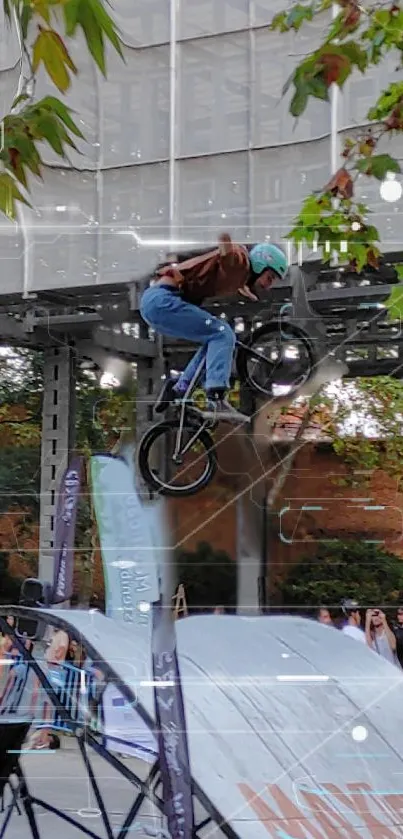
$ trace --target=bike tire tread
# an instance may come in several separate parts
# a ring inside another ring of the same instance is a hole
[[[191,487],[176,489],[165,487],[154,477],[149,465],[150,450],[153,443],[164,435],[171,431],[177,431],[178,423],[174,420],[166,420],[153,425],[146,431],[141,440],[138,448],[137,459],[138,468],[143,479],[149,488],[161,495],[169,497],[189,497],[202,491],[211,483],[218,469],[218,461],[214,441],[206,430],[201,431],[199,439],[206,451],[208,457],[209,467],[202,479]],[[188,421],[183,428],[196,430],[197,424]]]

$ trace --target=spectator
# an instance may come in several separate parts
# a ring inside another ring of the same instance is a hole
[[[402,668],[403,666],[403,606],[399,606],[397,610],[396,617],[396,621],[393,626],[393,630],[396,640],[396,651],[397,657]]]
[[[317,612],[317,621],[322,624],[329,625],[333,626],[333,620],[327,607],[321,606]]]
[[[48,729],[42,729],[35,732],[28,741],[28,750],[40,750],[44,749],[54,751],[60,749],[60,740],[59,736]]]
[[[341,631],[345,634],[363,643],[367,642],[364,632],[360,627],[361,621],[360,607],[357,601],[351,599],[347,599],[342,602],[342,610],[347,620],[346,624],[343,626]]]
[[[12,658],[19,655],[19,649],[15,645],[14,637],[10,635],[5,634],[2,639],[1,650],[1,656],[5,658]],[[6,621],[8,625],[12,628],[14,628],[14,617],[10,616],[7,616]]]
[[[74,640],[70,640],[69,646],[66,658],[67,661],[72,664],[81,669],[83,669],[87,656],[82,644],[78,644],[78,642]]]
[[[400,666],[396,651],[397,644],[395,635],[388,625],[385,614],[379,609],[368,609],[366,613],[365,635],[367,644],[372,650],[380,655],[393,664]]]

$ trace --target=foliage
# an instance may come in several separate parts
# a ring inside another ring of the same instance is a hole
[[[19,598],[20,589],[22,580],[10,575],[8,570],[9,562],[8,554],[4,551],[0,551],[0,578],[1,582],[0,591],[0,603],[4,604],[17,603]]]
[[[388,310],[388,320],[397,322],[398,324],[402,324],[403,320],[403,288],[402,283],[400,283],[393,287],[389,296],[385,302]],[[399,279],[403,281],[403,265],[396,265],[395,267],[397,271]]]
[[[0,470],[0,514],[5,513],[11,509],[20,507],[29,510],[33,520],[37,520],[39,516],[40,482],[40,449],[38,445],[26,446],[21,447],[17,446],[5,448],[1,447]]]
[[[43,382],[43,352],[23,349],[9,350],[8,355],[0,357],[0,448],[39,447],[41,435]],[[103,451],[112,447],[119,435],[121,428],[134,423],[135,385],[131,394],[118,389],[100,387],[99,382],[92,373],[78,368],[76,372],[76,447],[83,452]],[[127,415],[130,410],[130,419]]]
[[[347,470],[346,479],[336,479],[339,484],[360,486],[376,469],[381,469],[396,480],[398,489],[402,489],[403,481],[403,387],[401,381],[388,377],[358,378],[340,388],[328,388],[328,396],[322,396],[323,413],[327,413],[326,434],[331,437],[334,451],[341,457]]]
[[[313,611],[322,604],[332,608],[339,608],[342,598],[349,597],[357,599],[362,607],[391,606],[399,602],[403,592],[403,560],[395,555],[365,542],[365,535],[360,541],[359,534],[352,542],[335,541],[318,543],[314,556],[301,559],[290,571],[286,580],[277,585],[285,608],[296,608]]]
[[[43,373],[43,353],[14,348],[7,356],[2,356],[0,366],[0,513],[5,512],[12,507],[23,507],[29,511],[34,522],[38,519],[40,490],[40,450],[42,411]],[[101,388],[98,381],[78,368],[77,373],[76,415],[76,448],[88,454],[108,450],[115,442],[126,419],[128,396],[122,392]],[[85,502],[81,505],[77,531],[78,544],[89,548],[89,506]],[[128,404],[133,405],[133,395]]]
[[[74,37],[79,29],[84,35],[88,50],[102,73],[106,76],[105,41],[109,41],[123,59],[121,43],[114,22],[108,14],[103,0],[3,0],[4,10],[11,26],[16,20],[20,35],[24,59],[29,69],[29,76],[24,82],[12,106],[12,113],[4,116],[2,123],[2,147],[0,151],[0,209],[11,221],[17,218],[17,202],[29,205],[28,197],[29,189],[28,173],[41,178],[43,166],[42,150],[44,144],[48,144],[59,157],[67,160],[69,148],[79,152],[74,139],[84,139],[83,135],[73,119],[72,110],[56,97],[50,95],[34,102],[36,80],[39,69],[43,68],[59,92],[64,93],[70,88],[72,79],[78,72],[68,48],[68,39]]]
[[[0,514],[7,514],[12,509],[16,516],[9,525],[15,528],[15,539],[10,541],[16,546],[20,543],[23,547],[25,566],[27,561],[26,540],[35,545],[35,526],[39,518],[40,480],[40,455],[43,379],[43,352],[20,349],[14,349],[0,356]],[[130,395],[119,390],[103,388],[93,374],[78,368],[76,379],[76,448],[85,454],[110,450],[118,438],[123,427],[132,427],[135,421],[134,405],[135,387]],[[85,587],[87,601],[91,592],[94,551],[94,529],[89,498],[84,491],[79,503],[76,533],[76,557],[79,573],[81,595]]]
[[[368,222],[368,208],[355,198],[355,184],[360,173],[381,181],[390,173],[401,173],[400,162],[382,151],[380,146],[384,139],[403,131],[403,81],[391,81],[386,89],[382,92],[368,112],[367,121],[373,124],[356,136],[345,140],[340,168],[320,191],[307,197],[289,235],[292,240],[312,247],[316,244],[324,260],[328,262],[343,241],[343,257],[352,270],[359,272],[366,266],[379,267],[379,231]],[[365,6],[357,0],[334,0],[338,13],[329,26],[321,45],[300,62],[285,85],[283,93],[292,88],[293,94],[290,106],[290,113],[297,118],[303,114],[311,98],[329,101],[332,84],[342,88],[354,72],[366,73],[371,66],[377,65],[388,53],[397,51],[398,68],[403,67],[403,11],[399,2],[375,2]],[[291,8],[276,15],[271,24],[271,29],[281,32],[298,31],[304,23],[328,13],[333,4],[333,0],[313,0],[293,4]]]
[[[236,605],[236,592],[237,588],[236,571],[236,563],[223,551],[217,551],[209,544],[201,541],[194,552],[183,550],[177,551],[176,562],[177,581],[184,586],[187,604],[190,613],[222,606],[233,609]]]

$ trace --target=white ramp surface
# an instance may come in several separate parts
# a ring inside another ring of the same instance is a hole
[[[403,673],[365,647],[334,629],[302,618],[280,617],[198,616],[177,621],[179,659],[184,691],[193,779],[236,833],[244,839],[369,839],[392,839],[403,836],[403,736],[402,727]],[[140,674],[149,671],[149,651],[131,640],[130,633],[99,614],[69,613],[69,621],[114,669],[118,677],[135,689],[142,707],[154,718],[153,693]],[[211,835],[211,824],[202,831],[203,839]],[[65,620],[66,613],[52,612]]]

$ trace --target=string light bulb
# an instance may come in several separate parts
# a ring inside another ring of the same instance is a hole
[[[402,186],[400,182],[396,180],[394,173],[388,172],[385,178],[382,182],[380,186],[380,195],[383,200],[387,202],[392,203],[396,202],[401,199],[402,193]]]

